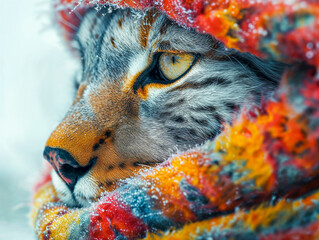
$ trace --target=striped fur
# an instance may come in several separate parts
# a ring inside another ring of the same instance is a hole
[[[221,132],[224,123],[231,123],[236,113],[241,111],[243,105],[247,108],[260,103],[262,97],[269,98],[276,87],[282,70],[281,64],[262,60],[248,53],[240,53],[232,49],[227,49],[211,36],[198,33],[194,30],[183,28],[173,23],[165,16],[155,11],[135,12],[128,10],[115,10],[111,13],[91,10],[85,16],[73,42],[73,46],[82,60],[82,76],[78,81],[79,88],[73,104],[63,120],[50,137],[46,147],[63,149],[71,154],[82,167],[94,162],[94,166],[83,176],[79,179],[72,193],[57,174],[53,172],[53,182],[62,200],[70,205],[87,206],[90,201],[94,201],[103,191],[113,189],[118,180],[132,176],[137,170],[146,165],[151,165],[161,162],[175,152],[185,150],[214,138]],[[200,58],[187,74],[175,82],[168,84],[148,84],[142,89],[137,87],[137,92],[133,89],[137,80],[154,60],[154,55],[158,52],[184,52],[198,54]]]

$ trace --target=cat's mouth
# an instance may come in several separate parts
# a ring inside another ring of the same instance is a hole
[[[79,179],[78,180],[73,189],[70,189],[68,185],[64,182],[56,171],[52,169],[51,175],[53,184],[57,193],[58,199],[69,207],[77,208],[88,207],[92,204],[97,202],[106,194],[114,190],[118,187],[120,182],[123,182],[124,178],[122,179],[115,180],[103,182],[103,184],[92,177],[90,173],[87,174]],[[146,170],[153,166],[148,165],[144,165],[140,167]]]
[[[62,202],[70,207],[88,207],[93,203],[98,201],[102,193],[106,191],[106,188],[99,187],[95,182],[90,176],[85,176],[79,179],[72,192],[70,189],[60,177],[59,177],[57,173],[53,170],[51,174],[53,184],[57,192],[58,197]],[[112,185],[116,183],[114,182]]]

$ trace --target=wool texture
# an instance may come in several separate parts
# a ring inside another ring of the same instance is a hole
[[[40,239],[198,239],[319,239],[319,81],[318,77],[319,57],[319,3],[312,0],[283,0],[269,1],[233,0],[226,1],[218,0],[138,0],[85,1],[62,0],[55,3],[56,18],[67,41],[71,40],[85,12],[90,7],[102,6],[108,4],[139,9],[156,8],[165,13],[179,24],[210,34],[223,42],[226,46],[249,52],[261,57],[283,61],[292,64],[284,74],[275,98],[263,104],[262,109],[245,111],[213,141],[208,141],[201,146],[175,156],[156,167],[141,172],[138,176],[126,180],[115,190],[104,195],[100,201],[87,208],[69,208],[58,200],[48,172],[44,176],[42,182],[38,184],[33,202],[32,219],[36,235]]]

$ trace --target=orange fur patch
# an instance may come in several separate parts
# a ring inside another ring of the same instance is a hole
[[[119,19],[118,22],[119,27],[122,29],[122,27],[123,19]]]
[[[113,37],[110,37],[110,40],[113,47],[116,48],[115,41]]]
[[[157,11],[154,9],[152,9],[148,11],[146,16],[141,20],[139,30],[139,37],[141,45],[144,49],[147,45],[148,39],[151,28],[156,19],[157,19],[158,15]]]

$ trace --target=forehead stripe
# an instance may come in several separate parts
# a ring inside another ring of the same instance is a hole
[[[153,24],[157,18],[158,16],[158,12],[154,9],[152,9],[148,11],[146,16],[141,20],[139,30],[139,35],[140,43],[143,48],[145,48],[147,45],[149,34],[150,31]]]

